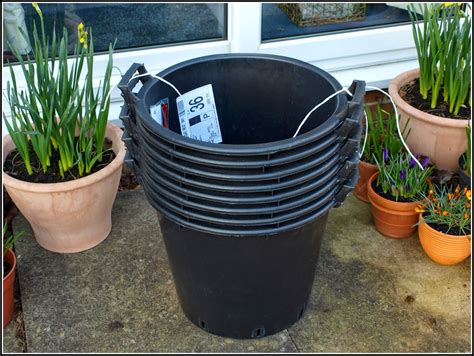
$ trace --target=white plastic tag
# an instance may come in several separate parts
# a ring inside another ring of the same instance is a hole
[[[150,107],[150,114],[153,119],[159,124],[162,126],[163,126],[162,107],[161,103],[155,105]]]
[[[222,138],[217,113],[213,92],[211,83],[188,92],[180,96],[176,100],[178,113],[182,135],[191,138],[202,141],[213,143],[222,143]]]

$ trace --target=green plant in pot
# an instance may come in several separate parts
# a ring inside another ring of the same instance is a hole
[[[16,263],[16,257],[13,251],[13,244],[24,234],[21,232],[15,235],[13,234],[8,234],[7,229],[7,224],[5,224],[2,231],[3,245],[3,327],[7,326],[11,321],[13,317],[14,307],[14,286]]]
[[[373,112],[368,105],[365,109],[367,117],[367,136],[365,139],[365,144],[362,157],[359,162],[359,180],[354,190],[354,194],[360,201],[368,202],[367,191],[367,182],[374,173],[379,171],[374,157],[382,157],[383,150],[387,149],[390,156],[396,155],[401,149],[403,145],[400,139],[397,127],[395,114],[382,109],[378,102]],[[407,138],[406,126],[402,131],[402,135]]]
[[[19,86],[14,68],[10,65],[11,82],[7,83],[6,96],[11,112],[11,121],[4,115],[4,120],[9,133],[2,141],[4,170],[3,175],[4,185],[15,204],[31,225],[38,243],[46,249],[57,252],[78,252],[91,248],[105,239],[111,230],[111,209],[118,188],[125,151],[121,138],[122,132],[119,128],[108,123],[110,81],[113,57],[113,45],[109,46],[108,63],[101,83],[97,89],[94,85],[94,47],[91,28],[87,30],[82,23],[78,26],[78,40],[72,58],[68,58],[68,34],[66,28],[58,38],[54,29],[50,39],[46,36],[42,13],[37,4],[33,3],[40,20],[40,31],[33,25],[33,56],[24,60],[20,54],[14,50],[26,84],[24,89]]]
[[[436,165],[438,169],[453,172],[459,170],[458,159],[467,147],[465,128],[471,120],[471,32],[472,22],[470,16],[466,16],[463,7],[471,5],[456,3],[410,4],[409,11],[412,20],[413,36],[418,58],[419,68],[402,73],[392,80],[389,87],[389,92],[400,112],[400,121],[403,126],[409,119],[410,135],[406,141],[412,151],[429,157]]]
[[[377,230],[384,235],[393,238],[405,238],[411,236],[414,232],[416,228],[414,226],[418,220],[418,215],[415,211],[417,204],[416,199],[418,192],[426,192],[429,188],[429,178],[432,172],[433,168],[428,166],[429,160],[426,156],[421,162],[422,169],[405,151],[401,151],[394,156],[389,156],[388,149],[384,148],[382,157],[375,158],[379,171],[373,174],[369,180],[367,185],[368,193],[368,197],[371,204],[371,210]]]
[[[462,189],[459,185],[454,189],[452,185],[442,185],[430,191],[429,194],[420,194],[421,200],[421,205],[415,210],[419,214],[418,233],[421,245],[428,256],[434,261],[440,264],[449,265],[460,263],[470,256],[471,252],[471,190],[466,187]]]

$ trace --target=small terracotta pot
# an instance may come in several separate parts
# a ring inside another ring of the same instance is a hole
[[[378,168],[377,165],[369,163],[363,161],[359,161],[359,179],[356,186],[354,190],[354,195],[360,200],[367,203],[369,202],[367,195],[367,183],[370,178],[374,173],[378,172]]]
[[[420,213],[420,223],[418,227],[418,233],[421,244],[425,252],[433,261],[443,265],[452,265],[457,264],[463,261],[471,255],[471,235],[458,236],[446,234],[438,231],[429,226],[423,219]]]
[[[13,317],[14,309],[14,285],[16,265],[16,259],[15,255],[12,250],[8,250],[6,254],[5,259],[12,267],[8,274],[3,278],[3,327],[5,328],[11,321]]]
[[[72,181],[57,183],[32,183],[16,179],[3,172],[3,181],[8,193],[20,211],[31,225],[38,243],[47,250],[63,253],[81,252],[97,245],[107,237],[111,229],[111,214],[112,206],[116,196],[121,174],[122,166],[125,155],[125,147],[121,139],[123,131],[118,127],[109,123],[106,132],[106,137],[112,141],[112,148],[116,155],[115,159],[104,168],[88,176]],[[3,139],[3,162],[15,147],[9,135]]]
[[[468,124],[470,120],[451,119],[432,115],[414,108],[402,99],[399,93],[403,86],[419,77],[419,69],[415,69],[400,74],[391,81],[388,90],[396,105],[399,111],[401,128],[405,127],[407,121],[410,119],[408,126],[410,133],[407,138],[406,141],[410,149],[415,153],[427,156],[435,163],[438,169],[455,172],[459,169],[458,160],[459,156],[467,149],[467,141],[465,128]]]
[[[371,203],[371,211],[374,218],[376,229],[385,236],[393,238],[406,238],[412,235],[416,230],[416,226],[412,226],[418,222],[418,213],[414,212],[418,202],[396,202],[382,197],[375,192],[372,187],[372,183],[380,173],[378,172],[372,175],[367,184],[369,202]]]

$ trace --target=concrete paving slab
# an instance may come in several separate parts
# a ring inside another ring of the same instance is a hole
[[[379,234],[375,229],[370,212],[370,205],[362,202],[351,196],[341,208],[332,210],[328,222],[311,298],[306,316],[288,331],[301,352],[469,352],[471,348],[471,266],[470,259],[456,266],[442,266],[433,262],[425,255],[416,234],[407,239],[399,240],[387,238]]]
[[[15,324],[13,321],[4,329],[3,330],[3,337],[2,341],[3,345],[3,352],[14,353],[21,353],[22,349],[18,339],[15,332]]]
[[[26,235],[17,245],[18,265],[28,348],[30,352],[244,352],[252,351],[291,352],[296,350],[286,330],[271,337],[255,340],[235,340],[214,336],[204,332],[186,319],[179,306],[159,227],[156,213],[146,201],[142,191],[130,191],[118,194],[113,211],[113,229],[108,238],[98,246],[84,253],[63,255],[44,250],[35,241],[28,223],[21,216],[14,220],[14,231],[26,231]]]
[[[26,344],[24,334],[23,315],[20,298],[21,299],[19,287],[18,275],[15,276],[14,291],[14,312],[13,317],[10,323],[3,330],[3,339],[2,337],[3,352],[16,353],[22,353],[26,348]]]
[[[234,340],[207,334],[188,321],[179,307],[156,215],[140,190],[118,194],[114,207],[112,233],[102,244],[84,253],[64,255],[49,252],[41,248],[35,241],[28,223],[21,216],[14,220],[14,231],[26,231],[26,236],[17,243],[18,267],[28,348],[30,352],[334,352],[467,352],[471,349],[470,260],[457,266],[447,267],[436,265],[423,252],[416,235],[404,240],[394,240],[383,237],[374,230],[368,205],[350,196],[342,207],[331,211],[309,306],[303,318],[289,329],[273,336],[255,340]]]

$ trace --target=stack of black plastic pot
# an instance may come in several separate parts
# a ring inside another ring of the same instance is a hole
[[[131,79],[134,73],[147,73],[143,65],[135,64],[125,74],[120,84],[125,103],[120,117],[125,127],[124,138],[128,151],[128,162],[132,164],[142,183],[147,199],[159,213],[160,225],[182,309],[188,318],[201,328],[218,335],[239,338],[261,337],[275,333],[291,325],[303,315],[315,274],[319,250],[329,210],[340,205],[356,184],[358,177],[360,122],[363,112],[364,82],[355,81],[349,89],[353,96],[341,93],[314,112],[297,137],[291,137],[309,109],[342,87],[332,76],[318,68],[290,58],[266,55],[237,54],[208,56],[181,63],[157,74],[173,83],[182,93],[212,83],[223,140],[222,144],[206,143],[181,136],[175,101],[177,94],[166,84],[150,76],[140,77],[143,85],[138,93],[132,92],[139,79]],[[148,108],[162,98],[170,99],[169,128],[164,128],[151,118]]]

